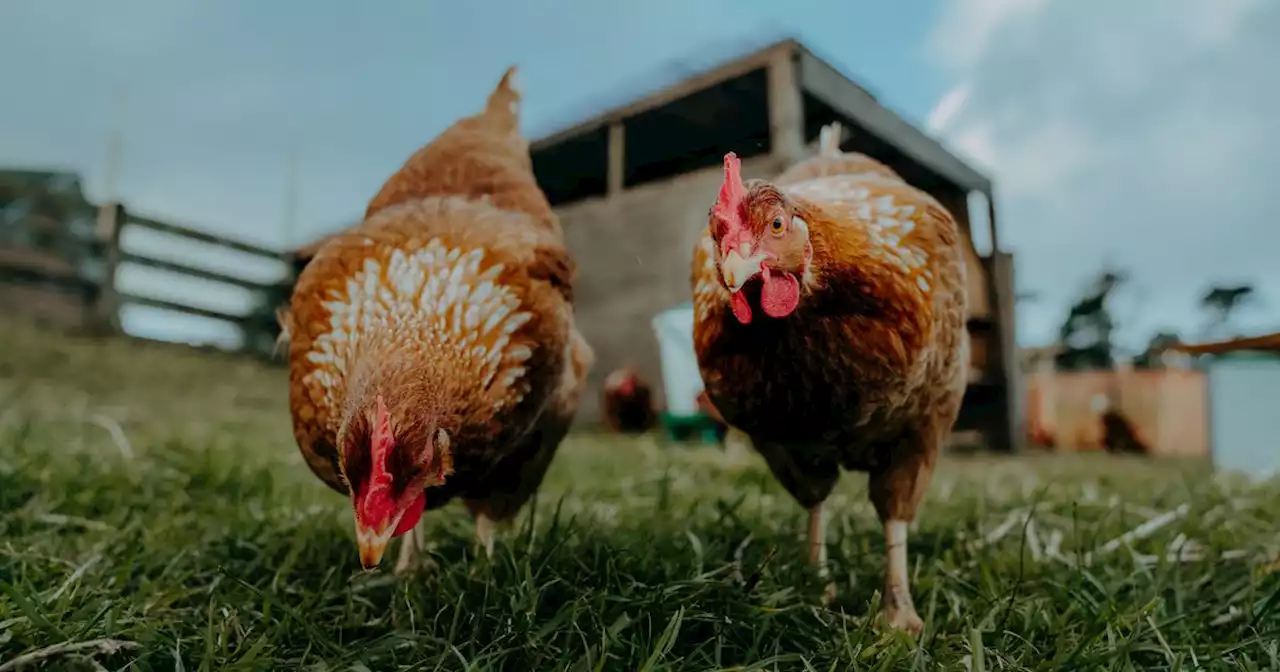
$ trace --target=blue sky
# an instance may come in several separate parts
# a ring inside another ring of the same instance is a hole
[[[71,167],[86,177],[91,198],[103,198],[107,138],[117,128],[123,140],[117,193],[135,211],[278,246],[312,237],[353,218],[382,181],[408,154],[459,116],[471,113],[508,63],[521,65],[526,133],[535,137],[785,35],[797,36],[909,120],[930,129],[995,176],[1008,241],[1018,255],[1021,283],[1042,296],[1023,310],[1019,328],[1028,343],[1046,339],[1069,300],[1105,256],[1132,267],[1138,279],[1124,300],[1135,317],[1123,325],[1135,340],[1156,326],[1195,327],[1194,295],[1211,281],[1255,280],[1271,298],[1241,317],[1244,327],[1280,324],[1280,272],[1257,248],[1280,249],[1265,193],[1280,175],[1280,134],[1259,110],[1278,102],[1257,59],[1280,57],[1265,35],[1280,26],[1275,4],[1257,0],[1135,0],[1119,8],[1099,0],[931,0],[916,2],[719,0],[639,3],[561,2],[278,2],[166,0],[8,0],[0,6],[0,74],[12,93],[0,108],[0,165]],[[123,282],[153,295],[190,294],[198,289],[130,268]],[[290,233],[283,224],[288,152],[298,154],[298,227]],[[160,333],[181,337],[205,332],[207,324],[166,319]],[[206,293],[210,307],[241,308],[242,295]],[[216,266],[247,267],[247,261],[225,254],[200,257]],[[127,241],[143,249],[162,242],[141,238]],[[130,325],[157,324],[130,314]]]

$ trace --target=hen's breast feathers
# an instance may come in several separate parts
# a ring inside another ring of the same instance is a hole
[[[560,378],[570,369],[572,317],[570,303],[573,267],[557,235],[531,222],[530,214],[500,210],[487,203],[455,197],[432,197],[386,207],[361,226],[334,239],[308,265],[295,287],[290,340],[291,384],[297,438],[312,469],[335,489],[345,489],[336,470],[335,442],[343,404],[371,361],[382,367],[402,367],[404,380],[420,380],[421,392],[444,396],[461,422],[475,424],[521,409],[533,409],[525,423],[531,422],[562,386]]]

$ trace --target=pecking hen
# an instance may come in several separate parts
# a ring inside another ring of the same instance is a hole
[[[652,399],[652,390],[636,371],[627,366],[613,371],[605,378],[602,396],[602,407],[606,426],[615,432],[630,434],[638,434],[648,431],[655,423],[657,418]]]
[[[515,67],[507,71],[479,114],[460,120],[410,157],[370,202],[361,224],[326,239],[301,273],[282,321],[288,343],[291,408],[295,438],[311,470],[329,486],[351,498],[362,566],[377,567],[390,538],[411,532],[423,513],[460,497],[475,518],[477,539],[491,555],[495,522],[510,521],[538,488],[574,414],[594,355],[574,326],[572,286],[575,267],[566,251],[559,222],[536,183],[527,144],[518,129],[520,95],[514,84]],[[396,570],[411,568],[419,540],[408,534]]]
[[[824,504],[843,469],[869,472],[869,496],[885,528],[887,563],[882,610],[890,625],[918,635],[923,626],[913,604],[908,581],[907,531],[931,478],[936,459],[956,420],[964,391],[968,343],[965,328],[966,302],[961,234],[951,214],[928,195],[906,184],[894,171],[866,156],[840,152],[838,124],[823,128],[818,155],[799,162],[772,181],[742,181],[738,157],[731,153],[725,156],[723,183],[695,252],[692,273],[695,309],[694,339],[699,365],[710,399],[729,424],[746,432],[781,484],[809,513],[809,561],[826,568]]]

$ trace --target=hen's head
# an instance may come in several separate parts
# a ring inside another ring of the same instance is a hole
[[[807,223],[800,217],[794,204],[772,184],[757,179],[744,184],[741,175],[741,163],[733,152],[724,156],[724,178],[717,201],[711,210],[709,223],[716,246],[716,260],[722,282],[731,295],[733,314],[744,325],[752,320],[754,303],[771,318],[783,318],[795,311],[800,302],[800,284],[813,258]]]
[[[417,524],[425,508],[425,488],[442,484],[453,469],[448,434],[444,429],[415,423],[399,426],[380,393],[371,407],[356,412],[347,424],[342,455],[343,472],[348,482],[354,511],[357,538],[362,566],[370,570],[378,565],[390,539],[408,532]]]
[[[630,396],[637,388],[639,381],[638,374],[629,368],[624,367],[613,370],[606,378],[603,387],[607,393],[615,393],[625,396]]]

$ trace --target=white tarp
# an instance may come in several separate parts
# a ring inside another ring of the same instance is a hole
[[[662,312],[653,318],[652,323],[659,345],[664,388],[668,412],[677,415],[691,415],[697,412],[696,398],[703,388],[703,384],[698,367],[693,340],[693,303],[685,303]]]

